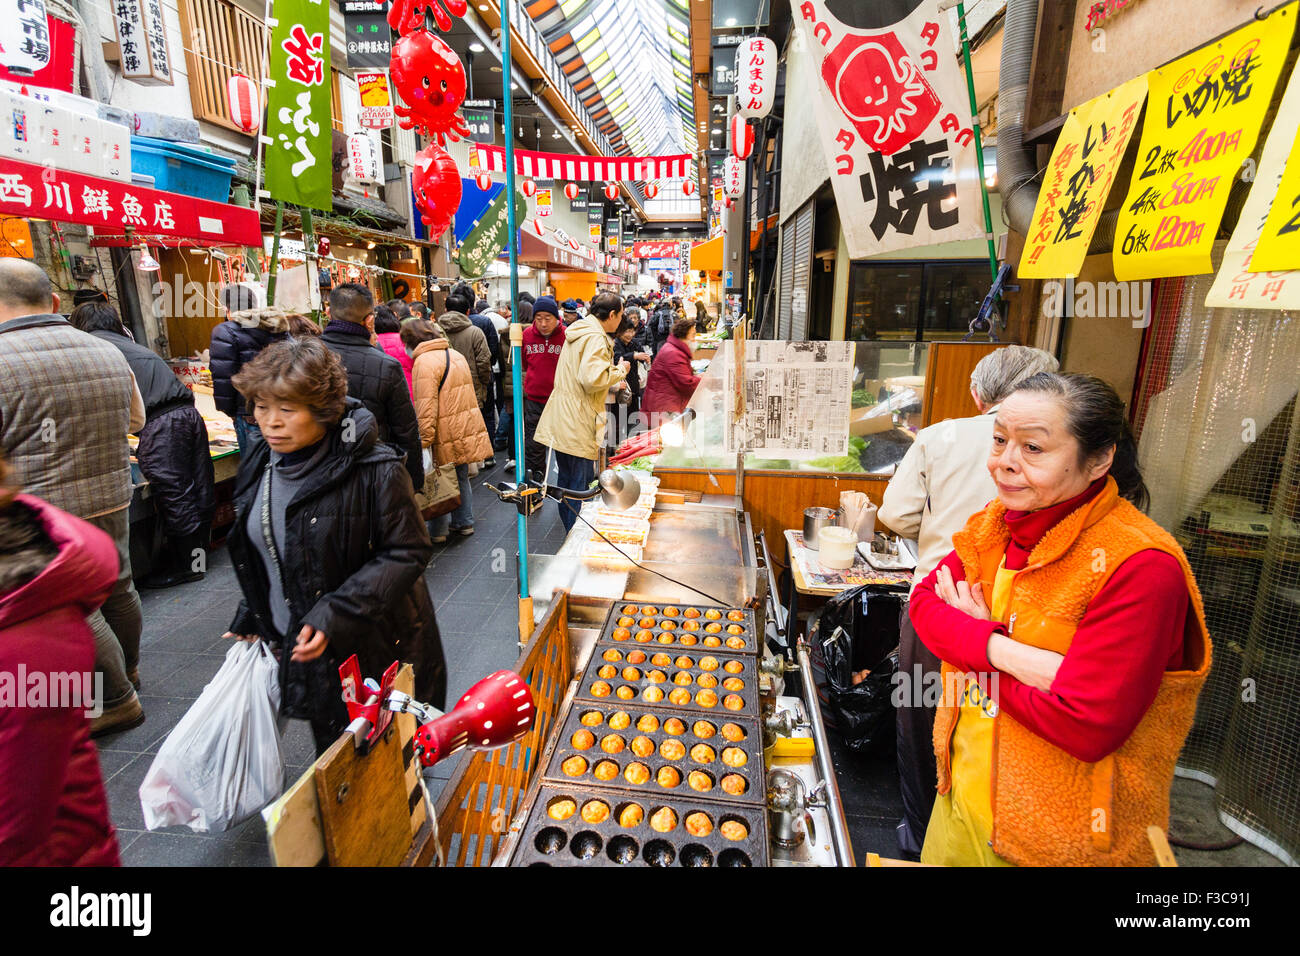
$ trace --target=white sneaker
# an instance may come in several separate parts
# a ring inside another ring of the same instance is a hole
[[[504,469],[508,472],[513,472],[516,466],[516,461],[513,459],[507,459],[504,465]]]

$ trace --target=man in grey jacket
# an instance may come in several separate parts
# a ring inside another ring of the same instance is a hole
[[[1057,371],[1058,360],[1043,350],[1011,344],[984,356],[971,372],[970,391],[979,415],[939,422],[921,430],[887,486],[877,517],[879,522],[902,537],[918,541],[919,553],[913,588],[952,551],[952,535],[996,496],[996,488],[985,464],[992,448],[994,418],[999,404],[1023,380],[1041,371]],[[907,854],[919,855],[933,805],[937,776],[932,740],[934,709],[924,705],[923,691],[928,674],[939,672],[940,662],[919,640],[905,608],[900,621],[899,669],[911,691],[898,709],[896,725],[898,765],[905,815],[898,828],[900,849]]]
[[[137,432],[145,421],[144,404],[126,359],[117,348],[73,327],[58,313],[59,298],[46,274],[34,262],[13,258],[0,259],[0,445],[15,471],[16,483],[25,491],[99,527],[113,538],[120,558],[119,579],[102,607],[87,619],[96,640],[96,669],[104,674],[103,713],[92,722],[92,736],[129,729],[145,719],[136,691],[142,618],[140,599],[133,583],[130,563],[128,510],[132,495],[127,434]]]

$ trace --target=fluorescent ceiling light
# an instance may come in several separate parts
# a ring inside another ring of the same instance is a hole
[[[477,53],[484,52],[485,48],[481,43],[475,42],[469,45],[468,49],[472,52]]]

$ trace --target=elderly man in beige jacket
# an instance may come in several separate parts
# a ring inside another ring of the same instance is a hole
[[[985,463],[992,447],[994,415],[1000,402],[1024,379],[1041,371],[1057,371],[1058,361],[1046,351],[1012,344],[984,357],[971,372],[970,392],[980,415],[943,421],[921,430],[890,481],[878,513],[878,522],[905,538],[918,541],[919,553],[913,588],[952,550],[952,535],[997,495]],[[902,699],[896,693],[898,765],[905,815],[898,828],[900,849],[907,854],[919,854],[935,796],[936,772],[932,743],[933,706],[925,706],[923,693],[927,675],[939,673],[940,662],[919,640],[904,609],[900,624],[900,666]]]

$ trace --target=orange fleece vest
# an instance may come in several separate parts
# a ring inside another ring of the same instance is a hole
[[[1183,551],[1175,539],[1118,494],[1114,480],[1108,477],[1102,493],[1051,528],[1030,554],[1026,567],[1016,575],[1009,606],[1010,636],[1019,642],[1067,654],[1075,631],[1091,601],[1126,558],[1146,549],[1172,554],[1182,568],[1194,613],[1188,615],[1184,641],[1184,665],[1191,669],[1165,672],[1153,704],[1121,748],[1096,763],[1083,763],[1020,724],[1002,710],[995,716],[992,763],[993,850],[1017,865],[1154,865],[1155,859],[1145,831],[1151,824],[1167,830],[1174,765],[1194,718],[1196,700],[1211,665],[1211,646],[1200,593]],[[992,594],[995,575],[1010,540],[1002,504],[995,499],[952,538],[969,582],[982,581],[985,595]],[[947,694],[937,710],[934,731],[939,794],[951,789],[950,746],[959,711],[959,695]],[[956,669],[944,662],[944,688],[960,687]]]

